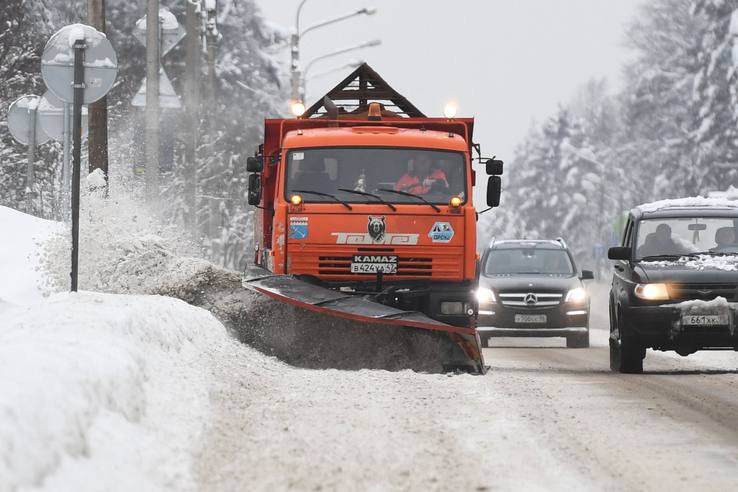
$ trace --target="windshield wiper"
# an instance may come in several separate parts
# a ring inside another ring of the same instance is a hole
[[[351,205],[333,195],[321,192],[314,191],[310,190],[299,189],[295,189],[291,191],[293,192],[302,193],[306,193],[330,198],[346,207],[347,209],[352,210]]]
[[[383,204],[388,206],[394,211],[398,210],[394,205],[385,201],[378,195],[361,191],[348,189],[344,188],[340,188],[339,191],[356,194],[364,196],[372,197],[376,199]]]
[[[441,209],[434,204],[426,200],[426,199],[419,195],[403,191],[382,188],[377,191],[379,191],[397,194],[404,196],[412,197],[420,200],[426,204],[430,206],[435,210],[440,213]]]
[[[704,254],[710,254],[708,253],[684,253],[680,254],[671,254],[651,255],[640,258],[638,261],[666,260],[671,259],[678,259],[684,257],[693,257],[698,256]]]

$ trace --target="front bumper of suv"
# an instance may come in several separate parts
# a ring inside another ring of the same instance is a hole
[[[738,351],[738,314],[735,307],[728,308],[726,314],[730,323],[726,326],[683,326],[682,322],[683,310],[676,306],[667,304],[655,306],[622,306],[621,311],[619,325],[626,336],[636,337],[643,345],[654,348],[669,349],[683,345],[689,345],[698,348],[734,348]]]
[[[483,336],[512,337],[564,337],[584,334],[588,332],[589,318],[589,306],[572,306],[562,303],[554,307],[538,308],[510,307],[498,304],[487,306],[480,306],[477,331]],[[515,315],[546,315],[546,323],[520,323],[515,320]]]

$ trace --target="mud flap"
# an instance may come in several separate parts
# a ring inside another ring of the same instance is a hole
[[[256,266],[249,266],[244,273],[242,285],[282,302],[325,315],[349,319],[359,324],[364,323],[429,330],[448,339],[452,343],[444,356],[443,367],[449,371],[461,371],[482,374],[486,372],[479,339],[475,327],[463,327],[453,326],[433,319],[420,312],[401,310],[378,303],[365,296],[350,295],[305,282],[290,275],[278,275]]]

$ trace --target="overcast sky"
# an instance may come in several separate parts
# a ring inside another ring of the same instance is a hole
[[[510,160],[515,147],[525,135],[533,119],[541,120],[555,111],[559,103],[569,100],[577,87],[591,77],[606,77],[617,87],[622,62],[629,55],[623,44],[625,26],[642,0],[308,0],[302,12],[300,28],[367,6],[377,7],[377,13],[371,17],[359,16],[307,34],[301,43],[303,67],[315,57],[376,38],[381,39],[383,45],[316,63],[312,71],[316,74],[347,63],[352,58],[365,60],[390,84],[429,116],[441,116],[445,102],[454,98],[459,104],[459,116],[474,116],[476,120],[475,140],[481,143],[486,152]],[[266,18],[275,23],[292,29],[299,0],[256,0]],[[307,101],[309,105],[344,77],[350,68],[308,82]],[[284,61],[289,61],[289,51],[284,50]]]

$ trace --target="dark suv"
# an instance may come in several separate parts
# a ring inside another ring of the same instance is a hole
[[[616,261],[610,294],[610,366],[614,372],[641,373],[647,348],[665,351],[672,349],[684,357],[699,350],[716,349],[738,350],[738,331],[736,327],[736,309],[738,298],[738,203],[705,199],[683,199],[640,206],[629,213],[621,246],[609,249],[608,257]]]
[[[571,254],[562,239],[537,241],[521,240],[493,241],[481,259],[479,286],[477,292],[479,307],[478,330],[483,346],[487,345],[490,337],[566,337],[567,347],[582,348],[589,346],[589,297],[581,281],[593,278],[593,272],[585,270],[579,272]]]

